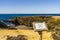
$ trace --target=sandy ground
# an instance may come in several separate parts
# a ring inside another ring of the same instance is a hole
[[[54,40],[52,36],[52,34],[55,32],[51,32],[43,31],[42,34],[42,39],[45,40]]]
[[[22,35],[26,35],[28,40],[39,40],[40,37],[39,36],[38,32],[34,32],[34,30],[19,30],[21,29],[16,30],[6,29],[0,29],[0,40],[6,40],[7,39],[7,35],[13,36]],[[53,40],[52,35],[52,33],[50,32],[43,31],[42,34],[42,40]]]
[[[4,30],[0,30],[0,40],[6,40],[7,36],[8,35],[13,36],[22,35],[26,35],[28,40],[39,40],[39,36],[37,32],[35,32],[32,30],[18,30],[20,29],[16,30],[10,30],[2,29]]]

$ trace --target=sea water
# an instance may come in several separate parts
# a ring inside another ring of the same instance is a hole
[[[0,20],[11,19],[16,16],[60,16],[60,14],[0,14]]]

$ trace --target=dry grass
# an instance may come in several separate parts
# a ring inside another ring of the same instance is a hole
[[[19,35],[26,35],[27,36],[27,40],[39,40],[39,36],[38,32],[34,32],[34,30],[21,30],[23,29],[19,30],[21,29],[16,30],[6,29],[0,29],[0,40],[6,40],[8,35],[10,36],[14,36],[12,37]],[[48,32],[44,31],[42,33],[42,40],[53,40],[52,36],[52,32]]]
[[[35,32],[32,30],[19,30],[21,29],[17,30],[12,30],[4,29],[2,30],[1,28],[0,33],[0,40],[6,40],[7,36],[7,35],[12,36],[22,35],[26,35],[28,40],[39,40],[39,36],[37,32]]]
[[[52,36],[52,34],[55,32],[51,32],[43,31],[42,34],[43,34],[42,37],[43,40],[54,40]]]

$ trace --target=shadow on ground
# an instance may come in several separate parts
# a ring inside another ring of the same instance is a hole
[[[17,37],[7,36],[7,40],[27,40],[27,36],[25,35],[18,35]]]

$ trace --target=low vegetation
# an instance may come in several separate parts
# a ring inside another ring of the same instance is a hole
[[[18,17],[14,17],[14,21],[15,20],[17,24],[21,25],[25,25],[29,27],[32,27],[32,23],[35,22],[46,22],[47,26],[49,30],[54,30],[56,26],[57,27],[60,27],[60,19],[56,20],[51,16],[26,16],[20,17],[16,16]]]
[[[24,35],[18,35],[17,37],[7,36],[8,37],[7,40],[27,40],[26,36]]]

